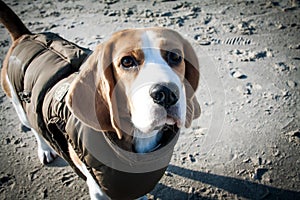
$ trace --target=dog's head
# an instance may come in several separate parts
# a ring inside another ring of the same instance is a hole
[[[133,29],[121,31],[116,33],[106,42],[98,46],[93,53],[84,64],[80,73],[77,78],[71,86],[68,95],[68,105],[74,115],[87,125],[96,130],[103,131],[111,131],[116,132],[120,140],[126,134],[141,138],[148,138],[155,137],[151,146],[155,146],[159,139],[158,135],[169,129],[177,130],[183,126],[189,127],[193,119],[199,117],[200,113],[200,108],[194,93],[198,86],[199,78],[199,69],[198,60],[194,51],[189,43],[185,40],[176,32],[168,29],[160,28],[148,28],[146,29]],[[143,145],[142,141],[139,145]],[[140,151],[148,151],[148,149]]]

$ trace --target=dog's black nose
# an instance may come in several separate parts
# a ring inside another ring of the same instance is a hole
[[[168,108],[173,105],[178,101],[179,97],[179,90],[176,84],[172,83],[160,83],[153,85],[150,89],[150,95],[153,99],[154,102],[166,108]]]

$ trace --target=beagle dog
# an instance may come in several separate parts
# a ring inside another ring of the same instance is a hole
[[[13,42],[3,63],[1,75],[2,87],[13,104],[22,124],[32,130],[38,142],[38,154],[40,161],[44,164],[53,161],[58,154],[68,162],[78,175],[86,180],[89,190],[91,199],[134,199],[142,196],[153,189],[155,185],[163,175],[171,158],[181,127],[190,127],[192,120],[198,118],[200,114],[200,107],[195,95],[199,80],[199,67],[198,60],[192,46],[175,31],[163,28],[128,29],[114,33],[107,41],[101,44],[93,51],[78,46],[52,33],[33,34],[24,25],[14,12],[0,0],[0,20],[9,31]]]

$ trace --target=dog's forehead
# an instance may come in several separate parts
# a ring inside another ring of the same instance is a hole
[[[111,40],[114,44],[115,50],[120,51],[129,51],[139,49],[143,49],[152,48],[166,50],[178,49],[182,50],[182,39],[180,35],[176,32],[172,30],[163,28],[147,28],[143,29],[130,29],[118,32],[113,36]]]

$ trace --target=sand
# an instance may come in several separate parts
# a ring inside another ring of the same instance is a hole
[[[202,114],[199,120],[195,121],[190,129],[183,129],[176,147],[169,168],[154,190],[147,195],[149,199],[300,199],[300,76],[300,4],[298,0],[283,1],[285,0],[271,1],[258,0],[250,1],[191,1],[172,1],[160,0],[154,1],[114,0],[94,1],[74,0],[44,1],[40,0],[30,1],[6,0],[33,33],[49,31],[54,32],[79,45],[92,49],[107,38],[114,32],[126,28],[160,26],[171,28],[179,32],[190,41],[197,53],[201,67],[201,79],[197,96],[201,104]],[[89,199],[88,190],[85,184],[61,158],[46,166],[42,166],[38,161],[36,143],[33,133],[22,128],[12,105],[0,89],[0,199]],[[0,29],[0,61],[2,62],[11,42],[8,33],[1,24]]]

